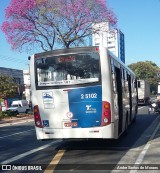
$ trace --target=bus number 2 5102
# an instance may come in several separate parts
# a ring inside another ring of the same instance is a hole
[[[81,99],[86,99],[93,98],[97,98],[97,93],[90,93],[88,94],[81,94]]]

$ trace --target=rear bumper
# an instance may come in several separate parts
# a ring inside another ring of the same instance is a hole
[[[38,140],[47,139],[80,139],[97,138],[102,139],[107,139],[116,138],[118,137],[113,134],[115,134],[113,128],[114,130],[114,125],[112,122],[111,124],[103,127],[85,128],[74,128],[56,129],[48,129],[42,128],[44,129],[38,128],[36,126],[36,130],[37,138]]]

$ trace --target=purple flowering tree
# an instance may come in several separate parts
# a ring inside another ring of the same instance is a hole
[[[92,34],[94,32],[96,32],[96,29],[93,30],[93,24],[101,22],[109,22],[113,26],[115,26],[117,21],[116,17],[112,10],[107,7],[106,0],[11,0],[11,1],[5,12],[5,20],[1,27],[7,38],[7,41],[11,44],[11,48],[20,50],[27,47],[28,48],[36,45],[41,47],[44,51],[53,50],[56,46],[56,45],[68,48],[74,45],[78,45],[84,42],[85,38]]]

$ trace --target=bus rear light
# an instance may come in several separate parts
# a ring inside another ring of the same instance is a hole
[[[43,128],[41,119],[38,106],[39,105],[35,105],[34,108],[34,117],[35,125],[36,127]]]
[[[104,116],[107,116],[108,118],[109,113],[110,112],[106,111],[104,112]]]
[[[106,118],[104,118],[104,123],[108,123],[108,119]]]
[[[40,124],[40,121],[36,121],[36,125],[39,126],[40,126],[41,122]]]
[[[99,47],[96,47],[95,50],[98,51],[99,51]]]
[[[103,101],[102,104],[102,117],[101,126],[105,126],[111,123],[111,116],[110,103],[105,101]]]
[[[36,114],[35,119],[38,119],[40,117],[37,115]]]
[[[104,107],[105,109],[109,109],[110,107],[109,103],[104,103]]]

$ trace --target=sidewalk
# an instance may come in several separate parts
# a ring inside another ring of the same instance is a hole
[[[14,124],[25,122],[33,121],[34,119],[33,114],[29,113],[31,114],[22,114],[12,117],[2,118],[4,119],[0,120],[0,127],[7,126]]]

